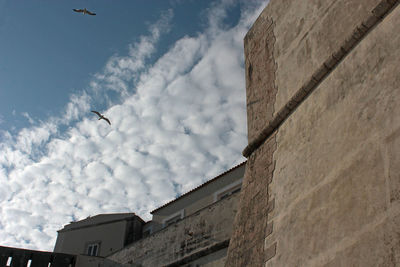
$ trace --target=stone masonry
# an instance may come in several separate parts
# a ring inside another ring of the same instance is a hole
[[[240,200],[241,206],[235,218],[236,229],[231,239],[226,266],[260,266],[276,252],[273,244],[268,250],[264,250],[264,239],[273,226],[267,224],[267,213],[273,209],[273,201],[269,201],[268,185],[271,181],[274,168],[273,153],[276,148],[275,136],[271,136],[247,161],[245,176],[242,186],[242,191]],[[270,103],[274,102],[276,93],[275,80],[276,65],[273,55],[275,39],[272,20],[260,17],[256,22],[254,27],[250,30],[245,39],[246,72],[247,96],[248,134],[249,142],[261,133],[262,128],[272,117],[274,110]]]
[[[336,0],[332,1],[314,0],[271,0],[245,37],[246,81],[249,144],[242,153],[248,158],[239,207],[236,217],[225,266],[400,266],[400,89],[400,13],[399,0]]]
[[[119,251],[107,257],[107,259],[123,264],[133,264],[133,266],[185,266],[194,262],[200,258],[207,258],[207,256],[227,248],[232,231],[232,221],[237,209],[238,201],[238,192],[212,204],[186,217],[179,221],[160,230],[145,238],[139,240]],[[225,255],[218,260],[211,260],[211,266],[223,266],[225,261]]]

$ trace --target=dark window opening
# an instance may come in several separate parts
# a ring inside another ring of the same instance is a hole
[[[87,248],[87,255],[92,256],[98,256],[99,247],[99,243],[91,243],[93,244],[89,244]]]

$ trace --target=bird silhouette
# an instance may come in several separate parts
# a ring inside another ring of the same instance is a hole
[[[105,117],[103,117],[105,116],[99,113],[99,112],[91,110],[93,111],[90,111],[98,115],[99,116],[99,120],[103,119],[109,123],[111,126],[111,123],[109,119]]]
[[[96,13],[93,13],[89,11],[85,8],[83,9],[73,9],[73,11],[80,13],[91,15],[96,15]]]

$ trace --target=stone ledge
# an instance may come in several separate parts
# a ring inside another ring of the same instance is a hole
[[[350,36],[346,38],[342,45],[329,57],[324,62],[311,76],[311,77],[291,98],[276,114],[263,129],[246,147],[242,152],[243,156],[247,158],[269,138],[290,115],[307,97],[331,72],[370,31],[374,27],[381,22],[384,17],[399,4],[400,0],[383,0],[371,11],[371,15],[357,26]]]

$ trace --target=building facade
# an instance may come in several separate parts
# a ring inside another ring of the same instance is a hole
[[[142,236],[142,226],[145,222],[133,213],[118,213],[116,214],[103,214],[90,217],[80,221],[74,222],[64,226],[63,229],[59,230],[54,250],[54,252],[65,253],[77,255],[98,256],[105,257],[141,238]]]
[[[233,227],[233,222],[237,209],[243,176],[245,171],[245,162],[223,173],[151,212],[153,219],[144,225],[143,232],[145,237],[106,258],[122,264],[136,266],[224,266],[227,254],[227,250]]]
[[[154,230],[158,230],[195,213],[200,210],[232,194],[240,191],[243,177],[244,175],[245,163],[243,163],[223,173],[201,185],[182,195],[178,198],[152,211],[151,210],[152,218],[152,222],[154,226]]]
[[[332,1],[310,0],[283,1],[271,0],[245,37],[246,92],[248,127],[248,145],[242,152],[248,160],[176,199],[152,211],[153,219],[146,223],[135,217],[138,223],[128,235],[126,223],[120,225],[103,215],[71,224],[60,231],[55,251],[67,253],[40,254],[7,248],[0,248],[0,262],[11,260],[24,264],[35,256],[46,262],[60,261],[67,266],[225,266],[229,267],[256,266],[367,266],[400,266],[400,74],[400,13],[399,0],[336,0]],[[114,236],[102,237],[101,233],[112,233],[117,227],[120,231],[118,245],[106,246],[106,240],[113,240]],[[73,242],[66,235],[73,235],[80,241],[73,252]]]
[[[230,244],[226,266],[394,266],[400,266],[400,104],[400,9],[398,0],[349,0],[319,1],[301,0],[291,1],[271,0],[245,37],[246,86],[248,125],[248,145],[242,153],[248,158],[239,207]]]
[[[59,230],[54,252],[76,255],[75,266],[95,267],[124,266],[224,266],[235,214],[237,210],[238,198],[245,170],[245,162],[236,166],[175,199],[152,211],[152,221],[145,222],[133,213],[113,214],[102,214],[71,223]]]

